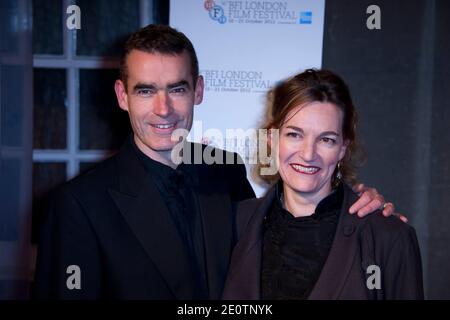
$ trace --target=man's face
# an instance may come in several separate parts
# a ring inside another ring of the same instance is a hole
[[[116,80],[115,89],[120,107],[129,113],[130,120],[134,134],[135,143],[141,151],[157,161],[164,162],[170,159],[170,152],[178,141],[171,141],[171,135],[175,129],[191,129],[193,118],[193,105],[201,103],[203,96],[203,78],[199,76],[194,86],[189,55],[186,51],[179,55],[168,55],[156,53],[152,54],[137,50],[132,50],[129,54],[126,61],[128,74],[127,89],[121,80]]]

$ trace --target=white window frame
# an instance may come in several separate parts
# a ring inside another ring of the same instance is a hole
[[[88,56],[76,56],[76,40],[77,34],[76,30],[68,30],[66,26],[66,19],[68,16],[66,12],[67,7],[77,3],[73,0],[59,0],[63,2],[62,9],[63,55],[33,55],[33,68],[54,68],[66,70],[67,99],[65,103],[67,119],[66,134],[66,149],[33,149],[33,163],[50,163],[54,162],[66,164],[66,172],[67,180],[77,175],[79,172],[81,162],[97,162],[103,159],[110,154],[113,150],[79,150],[80,125],[79,112],[80,108],[79,97],[79,69],[110,69],[117,68],[119,59],[114,59],[102,57]],[[140,27],[144,26],[153,22],[153,0],[139,0]],[[83,8],[81,8],[81,28],[83,28]]]

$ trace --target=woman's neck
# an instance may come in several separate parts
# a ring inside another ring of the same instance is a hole
[[[319,190],[321,191],[313,194],[304,193],[296,191],[292,189],[284,184],[283,187],[284,191],[283,194],[283,198],[285,209],[289,211],[294,217],[300,217],[309,216],[313,214],[319,202],[331,193],[332,190],[331,185],[327,186],[324,186],[323,190]]]

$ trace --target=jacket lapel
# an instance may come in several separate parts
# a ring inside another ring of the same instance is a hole
[[[199,194],[199,199],[203,228],[203,232],[205,248],[205,255],[209,294],[211,299],[219,299],[223,289],[223,282],[226,276],[232,248],[232,232],[231,209],[229,202],[224,199],[224,195],[216,194],[207,195],[203,194]]]
[[[347,277],[352,268],[353,263],[357,250],[357,230],[358,223],[354,220],[359,218],[348,213],[349,207],[358,199],[348,186],[344,184],[344,198],[336,232],[330,252],[322,270],[320,276],[313,289],[308,299],[315,300],[334,300],[339,299],[340,294],[347,280]]]
[[[192,270],[182,241],[159,192],[135,153],[129,141],[122,149],[117,157],[119,174],[119,190],[110,189],[109,192],[119,210],[128,224],[130,228],[148,255],[159,270],[173,292],[174,296],[178,299],[190,299],[193,295]]]
[[[201,218],[206,268],[209,293],[210,299],[220,299],[223,288],[224,280],[226,276],[233,244],[232,215],[232,210],[228,192],[225,189],[225,185],[216,180],[222,181],[218,167],[201,164],[191,166],[192,173],[199,178],[199,182],[196,191],[198,198],[199,210],[199,214]]]
[[[275,187],[272,187],[262,199],[254,200],[259,202],[255,211],[249,221],[246,228],[242,231],[242,235],[233,252],[229,273],[227,280],[227,292],[223,293],[226,300],[229,292],[235,299],[245,299],[256,300],[261,298],[260,287],[262,248],[263,224],[264,219],[274,200],[276,193]]]

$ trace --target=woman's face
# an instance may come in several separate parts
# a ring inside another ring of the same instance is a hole
[[[315,102],[296,107],[287,115],[287,120],[280,129],[279,146],[279,172],[284,184],[285,192],[294,191],[317,203],[331,192],[331,178],[337,164],[345,155],[346,145],[342,133],[343,113],[338,107],[330,103]]]

